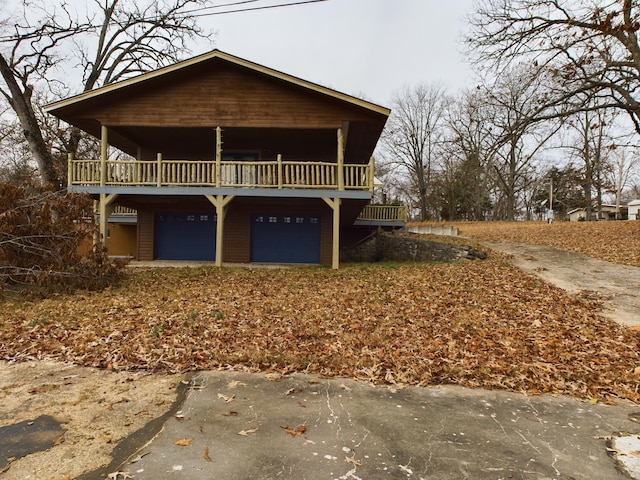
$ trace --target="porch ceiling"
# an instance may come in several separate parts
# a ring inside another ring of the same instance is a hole
[[[335,129],[231,128],[222,128],[223,152],[258,152],[263,160],[274,160],[279,153],[286,159],[305,159],[331,161],[335,159],[337,154],[337,133]],[[142,149],[143,159],[149,160],[155,158],[156,153],[162,152],[164,159],[215,159],[216,139],[216,127],[160,127],[138,126],[118,126],[109,129],[109,143],[132,156],[136,156],[138,147]],[[365,163],[371,154],[373,139],[368,136],[369,129],[363,128],[358,124],[350,124],[346,136],[345,163]]]

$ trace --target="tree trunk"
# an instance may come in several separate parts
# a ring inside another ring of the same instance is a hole
[[[31,153],[38,166],[41,179],[43,183],[52,187],[57,190],[61,187],[60,182],[53,165],[53,159],[49,151],[45,142],[31,103],[32,87],[28,86],[22,91],[3,55],[0,53],[0,72],[10,92],[10,96],[5,93],[8,101],[18,116],[23,132],[28,144]]]

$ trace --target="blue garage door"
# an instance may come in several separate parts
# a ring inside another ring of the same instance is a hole
[[[170,260],[214,261],[216,245],[216,214],[205,213],[163,212],[156,215],[155,222],[155,231],[154,242],[156,259]]]
[[[251,241],[251,262],[288,263],[305,263],[316,264],[320,263],[320,217],[316,215],[282,215],[256,214],[252,216]]]

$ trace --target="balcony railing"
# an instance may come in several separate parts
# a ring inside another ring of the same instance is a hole
[[[152,186],[161,187],[174,186],[187,187],[191,186],[279,188],[373,190],[373,161],[366,164],[343,164],[341,170],[337,163],[323,162],[283,161],[279,156],[277,161],[254,162],[238,161],[189,161],[185,160],[127,161],[106,161],[104,173],[101,160],[69,160],[69,185],[86,186]]]
[[[408,207],[405,205],[366,205],[358,217],[359,220],[374,221],[399,221],[406,222],[408,218]]]

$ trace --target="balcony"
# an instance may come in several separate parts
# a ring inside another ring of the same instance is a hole
[[[366,164],[343,164],[340,169],[338,163],[324,162],[283,161],[280,155],[276,161],[214,161],[163,160],[147,161],[136,160],[126,161],[116,161],[108,160],[104,163],[100,160],[80,160],[70,159],[68,167],[69,186],[88,187],[193,187],[238,188],[305,189],[373,191],[374,178],[373,160]]]
[[[408,207],[405,205],[366,205],[356,220],[355,225],[364,226],[373,226],[392,227],[397,228],[405,226],[408,218]]]

